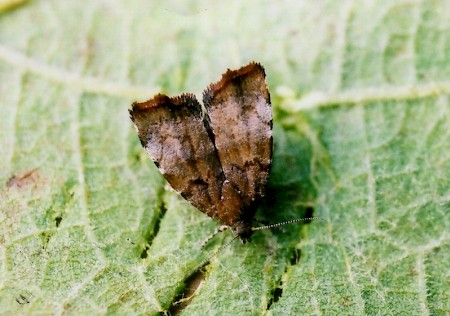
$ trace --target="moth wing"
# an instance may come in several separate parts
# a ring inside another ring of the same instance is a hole
[[[265,80],[264,68],[256,63],[252,63],[235,71],[228,70],[219,82],[210,86],[204,93],[203,99],[208,115],[208,123],[210,131],[214,136],[214,142],[225,177],[241,195],[246,212],[243,217],[253,219],[255,206],[260,197],[264,195],[265,186],[267,182],[271,164],[272,152],[272,113],[269,92]]]
[[[141,103],[134,103],[130,111],[130,116],[135,125],[142,145],[171,186],[193,205],[201,211],[212,217],[218,217],[217,208],[221,200],[222,188],[225,179],[213,144],[205,127],[201,107],[194,95],[186,94],[179,97],[172,98],[159,94],[151,100]]]

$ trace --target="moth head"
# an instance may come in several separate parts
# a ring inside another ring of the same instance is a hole
[[[250,223],[241,222],[237,222],[232,228],[232,229],[236,235],[240,238],[241,242],[244,244],[248,241],[250,241],[253,231],[252,227]]]

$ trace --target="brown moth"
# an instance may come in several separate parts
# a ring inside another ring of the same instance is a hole
[[[171,186],[200,211],[230,227],[243,242],[249,239],[253,233],[252,222],[259,201],[264,194],[271,164],[272,152],[272,113],[269,93],[265,80],[265,70],[260,64],[253,62],[237,70],[228,70],[217,83],[211,84],[203,93],[204,110],[193,94],[185,94],[171,98],[160,93],[149,101],[133,104],[129,113],[137,131],[142,145]]]

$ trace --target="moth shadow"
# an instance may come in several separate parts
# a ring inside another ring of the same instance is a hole
[[[279,126],[275,125],[274,130],[275,145],[273,159],[273,163],[266,189],[266,193],[259,206],[255,219],[265,225],[269,225],[292,220],[317,216],[314,211],[314,207],[316,196],[316,191],[311,180],[311,163],[312,147],[308,139],[296,129],[284,129]],[[300,235],[299,233],[303,226],[309,224],[309,220],[304,222],[294,223],[281,226],[272,229],[271,233],[276,236],[280,242],[297,243]]]

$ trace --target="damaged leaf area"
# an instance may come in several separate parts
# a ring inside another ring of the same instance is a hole
[[[0,13],[0,314],[155,315],[163,313],[192,315],[321,314],[360,315],[386,314],[441,315],[450,313],[450,214],[450,5],[444,1],[379,1],[370,4],[357,1],[287,1],[280,3],[255,1],[199,2],[182,5],[175,1],[110,1],[87,2],[29,1]],[[230,231],[222,232],[203,248],[202,244],[220,224],[201,213],[174,192],[168,185],[141,146],[127,115],[131,102],[151,99],[158,91],[173,96],[189,91],[198,94],[227,68],[236,69],[254,60],[264,65],[274,113],[274,155],[266,195],[256,215],[255,225],[259,226],[302,217],[318,216],[324,219],[257,232],[245,246],[237,241],[215,253],[234,237]]]

